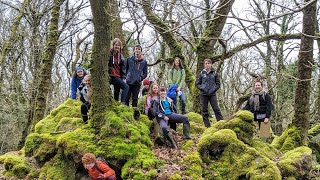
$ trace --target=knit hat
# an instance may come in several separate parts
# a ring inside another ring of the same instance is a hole
[[[80,71],[85,71],[85,69],[83,67],[79,66],[75,68],[75,72]]]
[[[143,85],[150,85],[150,81],[148,79],[144,79],[146,80],[143,80]]]

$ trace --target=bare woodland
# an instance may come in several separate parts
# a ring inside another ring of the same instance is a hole
[[[211,58],[221,78],[222,85],[218,93],[219,104],[225,117],[230,116],[239,109],[251,90],[253,80],[258,77],[264,80],[267,90],[271,94],[274,107],[272,118],[272,129],[276,135],[280,135],[289,125],[298,127],[302,136],[301,145],[307,143],[307,129],[320,122],[320,35],[319,30],[320,6],[316,0],[295,1],[281,0],[249,0],[245,1],[225,0],[204,1],[194,0],[89,0],[72,1],[68,0],[32,0],[16,1],[0,0],[0,30],[2,35],[0,39],[0,132],[0,154],[22,147],[26,136],[33,130],[33,126],[53,109],[66,100],[69,96],[70,78],[75,67],[79,65],[86,67],[92,73],[94,91],[92,112],[95,125],[99,131],[100,121],[103,117],[105,109],[112,106],[112,94],[109,85],[107,70],[107,51],[113,38],[118,37],[122,39],[126,57],[132,52],[133,45],[140,43],[149,66],[149,79],[156,80],[162,84],[166,83],[166,71],[175,56],[181,57],[186,73],[188,111],[200,112],[199,94],[195,87],[195,77],[202,69],[202,61],[206,58]]]

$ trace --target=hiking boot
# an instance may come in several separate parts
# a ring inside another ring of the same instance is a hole
[[[176,144],[174,139],[173,138],[171,133],[169,131],[168,133],[164,133],[165,140],[166,138],[170,143],[172,148],[174,149],[178,149],[178,148]]]
[[[189,123],[187,124],[183,124],[183,138],[186,139],[191,139],[190,134],[190,124]]]

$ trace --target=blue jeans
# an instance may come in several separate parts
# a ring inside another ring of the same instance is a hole
[[[119,99],[120,89],[122,89],[121,98],[121,102],[125,102],[126,100],[127,95],[129,90],[129,87],[121,78],[117,77],[111,76],[111,84],[113,84],[114,88],[114,98],[117,102]]]

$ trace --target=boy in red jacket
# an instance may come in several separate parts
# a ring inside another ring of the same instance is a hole
[[[94,154],[90,153],[87,153],[83,155],[82,160],[84,167],[88,172],[91,180],[116,180],[115,171],[108,166],[107,164],[102,161],[96,161],[96,158]]]

